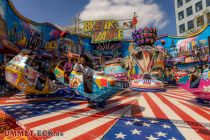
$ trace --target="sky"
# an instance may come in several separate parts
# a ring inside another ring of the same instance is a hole
[[[87,20],[108,19],[132,19],[134,11],[138,17],[138,22],[137,27],[154,26],[158,28],[158,33],[159,35],[163,34],[176,35],[176,24],[175,19],[174,0],[11,0],[16,8],[19,12],[19,13],[28,18],[36,22],[47,22],[58,25],[62,26],[66,26],[74,23],[73,19],[77,14],[81,20]]]

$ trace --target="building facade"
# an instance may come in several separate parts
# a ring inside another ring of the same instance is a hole
[[[167,57],[169,61],[174,63],[175,64],[191,64],[199,62],[206,62],[209,56],[210,40],[210,25],[204,27],[206,28],[201,29],[201,31],[196,33],[196,34],[189,36],[181,37],[165,35],[159,37],[155,44],[155,46],[162,46],[166,51],[169,56]]]
[[[176,21],[176,28],[177,34],[178,36],[182,36],[195,32],[200,29],[205,25],[210,23],[210,0],[174,0],[175,9]]]

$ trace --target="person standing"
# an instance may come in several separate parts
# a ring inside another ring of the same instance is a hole
[[[70,57],[66,63],[65,62],[64,69],[65,73],[70,73],[71,72],[73,68],[73,65]]]
[[[64,68],[65,76],[65,80],[68,84],[69,80],[69,77],[71,73],[71,72],[73,69],[73,65],[71,59],[72,58],[68,58],[68,61],[65,63]]]
[[[93,74],[94,73],[93,68],[92,62],[88,56],[84,55],[80,55],[79,61],[75,64],[73,70],[77,72],[81,72],[83,73],[84,89],[85,93],[87,93],[91,94],[93,92],[92,90]]]

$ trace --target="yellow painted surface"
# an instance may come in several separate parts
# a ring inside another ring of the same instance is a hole
[[[24,73],[23,75],[24,70],[23,67],[21,71],[16,70],[10,67],[6,67],[5,70],[5,71],[13,74],[17,74],[18,76],[18,77],[14,83],[9,82],[11,83],[9,84],[11,84],[18,89],[25,92],[27,94],[48,94],[52,92],[52,89],[50,89],[49,84],[50,86],[49,82],[50,82],[48,78],[45,84],[45,86],[42,91],[37,90],[35,89],[35,85],[32,85],[32,87],[24,77]]]

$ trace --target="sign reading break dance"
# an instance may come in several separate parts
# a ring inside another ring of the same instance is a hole
[[[93,34],[92,39],[92,43],[97,43],[109,41],[118,41],[123,39],[123,29],[120,29],[119,26],[118,21],[114,20],[101,20],[97,21],[84,21],[84,32],[91,32]]]

